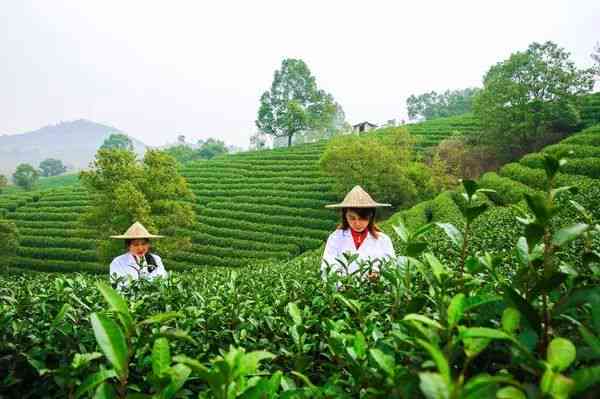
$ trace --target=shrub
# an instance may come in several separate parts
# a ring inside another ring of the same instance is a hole
[[[535,190],[524,184],[506,177],[502,177],[494,172],[488,172],[481,177],[478,182],[481,187],[494,190],[494,192],[486,193],[486,194],[496,205],[504,206],[517,203],[523,200],[525,194],[533,194]]]

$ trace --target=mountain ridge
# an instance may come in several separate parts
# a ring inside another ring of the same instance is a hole
[[[19,163],[28,163],[35,167],[46,158],[53,158],[60,159],[71,170],[79,170],[87,167],[94,157],[97,150],[111,133],[124,133],[117,128],[85,119],[79,119],[70,121],[62,121],[53,125],[48,125],[35,130],[21,133],[0,135],[0,174],[11,176]],[[133,143],[135,152],[142,155],[148,146],[136,139],[130,137]]]

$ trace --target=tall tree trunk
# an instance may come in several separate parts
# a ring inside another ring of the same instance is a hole
[[[291,147],[292,145],[292,134],[289,134],[288,137],[288,147]]]

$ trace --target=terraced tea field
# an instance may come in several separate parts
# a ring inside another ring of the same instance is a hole
[[[517,238],[523,234],[523,225],[517,222],[516,217],[521,215],[515,206],[525,208],[524,194],[544,191],[547,183],[543,163],[543,155],[548,154],[568,160],[554,181],[555,186],[573,185],[578,187],[578,193],[568,196],[588,209],[596,220],[600,219],[600,209],[598,205],[600,198],[600,125],[594,125],[563,140],[559,143],[545,147],[541,152],[526,155],[520,161],[503,166],[497,173],[491,172],[484,174],[478,183],[483,187],[493,189],[497,192],[487,194],[492,207],[478,218],[473,228],[474,239],[472,245],[480,251],[503,252],[515,244]],[[397,213],[383,225],[388,228],[402,220],[408,225],[415,227],[431,222],[451,222],[461,227],[463,223],[456,201],[462,200],[458,192],[444,192],[434,199],[420,203],[409,210]],[[560,211],[556,218],[557,227],[569,224],[580,219],[573,205],[559,195]],[[450,258],[458,256],[441,230],[434,230],[427,239],[433,247]],[[594,241],[595,250],[600,250],[600,242]]]
[[[190,237],[193,245],[190,250],[181,252],[166,260],[170,269],[181,269],[199,266],[243,266],[253,262],[269,259],[289,259],[305,251],[319,247],[336,224],[338,216],[334,211],[324,209],[325,204],[339,200],[331,190],[332,180],[319,172],[318,161],[327,142],[322,142],[272,150],[228,155],[209,161],[200,161],[186,165],[181,171],[196,196],[195,209],[199,223],[183,232]],[[48,271],[68,271],[81,270],[105,272],[107,267],[99,264],[95,252],[96,242],[90,229],[80,225],[77,219],[88,207],[87,196],[72,176],[42,179],[42,189],[30,194],[12,190],[0,196],[0,209],[5,209],[7,218],[15,221],[20,232],[21,244],[14,265],[23,268]],[[473,117],[467,115],[407,125],[408,129],[417,137],[419,149],[430,146],[453,134],[463,134],[477,127]],[[383,130],[374,134],[386,134]]]

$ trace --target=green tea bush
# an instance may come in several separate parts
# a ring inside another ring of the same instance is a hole
[[[545,147],[542,152],[553,156],[557,158],[577,158],[600,157],[600,148],[591,145],[569,144],[556,144]]]
[[[116,291],[107,284],[106,278],[80,274],[54,275],[26,273],[0,275],[2,298],[0,305],[0,395],[11,397],[78,397],[281,398],[396,397],[419,398],[543,398],[592,397],[600,386],[600,355],[594,349],[600,341],[600,290],[597,269],[600,262],[597,222],[581,205],[573,203],[574,215],[566,222],[550,194],[555,189],[570,200],[569,191],[553,185],[546,192],[527,195],[523,214],[513,207],[489,207],[484,189],[472,181],[465,181],[463,193],[440,195],[438,215],[458,216],[456,225],[445,220],[413,228],[398,221],[392,228],[403,249],[397,261],[382,264],[378,280],[360,278],[372,271],[373,263],[361,263],[355,275],[343,276],[331,271],[321,274],[319,254],[300,257],[288,262],[258,262],[242,270],[217,267],[173,273],[166,279],[135,282]],[[193,254],[199,263],[235,265],[235,259],[202,259],[203,255]],[[445,250],[430,237],[445,236]],[[553,182],[557,169],[554,163],[546,179]],[[554,218],[563,222],[562,227],[554,227]],[[187,257],[176,266],[187,267]],[[559,254],[566,252],[571,256],[559,259]]]
[[[481,187],[494,190],[494,192],[485,193],[495,204],[502,206],[518,203],[523,200],[525,194],[533,194],[536,190],[522,183],[509,178],[500,176],[494,172],[488,172],[481,177],[478,182]]]

